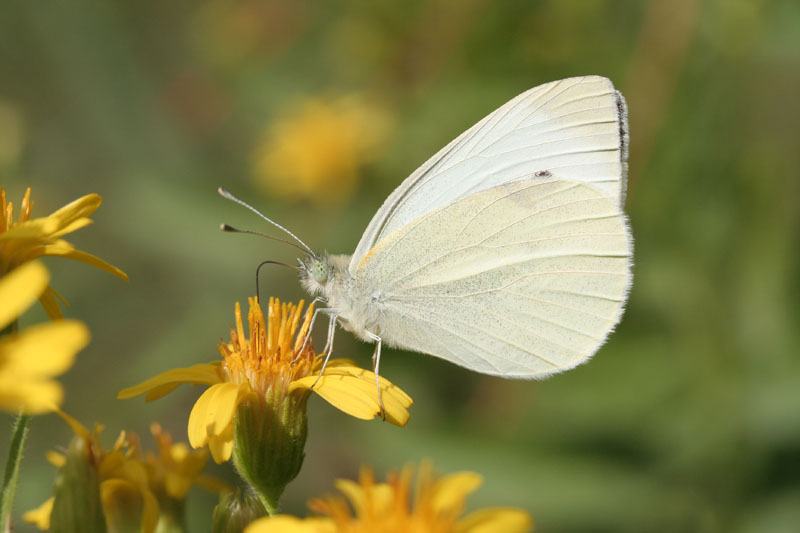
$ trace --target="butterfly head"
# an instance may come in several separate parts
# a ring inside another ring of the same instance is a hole
[[[300,279],[305,289],[312,294],[316,294],[323,293],[332,275],[332,268],[327,255],[317,256],[308,255],[305,259],[300,261]]]
[[[309,271],[309,274],[314,281],[319,284],[324,286],[327,282],[330,274],[330,266],[327,259],[314,260]]]

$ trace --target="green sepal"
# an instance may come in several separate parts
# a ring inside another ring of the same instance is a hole
[[[271,404],[262,398],[256,398],[242,403],[237,411],[233,452],[233,463],[241,477],[250,485],[270,515],[277,513],[280,496],[287,485],[299,474],[304,458],[304,449],[308,432],[306,406],[309,395],[307,390],[300,394],[290,394]]]
[[[241,533],[245,527],[255,520],[266,515],[266,511],[259,498],[248,490],[238,490],[221,493],[220,501],[214,509],[212,517],[212,533]]]
[[[50,531],[54,533],[73,533],[79,531],[102,533],[107,531],[101,500],[99,483],[96,470],[89,460],[88,452],[85,441],[79,437],[75,437],[72,441],[66,454],[65,463],[60,469],[56,478],[54,490],[54,501],[51,517]]]

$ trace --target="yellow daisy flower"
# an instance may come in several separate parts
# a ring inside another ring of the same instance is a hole
[[[214,492],[219,492],[231,490],[230,486],[212,477],[202,473],[208,461],[209,455],[206,449],[193,451],[183,442],[174,443],[170,434],[162,429],[159,423],[152,423],[150,429],[156,444],[156,452],[149,450],[144,451],[136,434],[129,434],[128,440],[135,459],[142,464],[147,474],[148,486],[159,502],[159,512],[158,531],[166,531],[185,530],[184,499],[192,486],[199,486]]]
[[[159,502],[150,488],[146,468],[135,456],[136,451],[130,444],[123,430],[111,450],[105,451],[98,437],[103,427],[97,425],[92,433],[75,419],[60,411],[59,415],[70,425],[76,436],[66,455],[52,452],[48,456],[49,461],[61,469],[55,485],[55,495],[39,507],[24,514],[22,520],[35,524],[42,530],[50,529],[51,525],[59,525],[60,530],[92,531],[101,510],[110,531],[128,531],[134,525],[144,533],[154,533],[159,519]]]
[[[355,366],[349,360],[331,359],[323,370],[324,354],[316,355],[310,342],[304,344],[314,307],[309,307],[301,324],[303,301],[296,305],[270,298],[266,320],[257,301],[251,297],[248,318],[249,328],[246,335],[239,303],[235,307],[235,323],[231,330],[231,342],[219,345],[222,361],[168,371],[119,393],[118,398],[125,399],[145,394],[148,401],[162,397],[184,382],[209,386],[194,405],[188,421],[189,443],[196,448],[208,445],[214,460],[220,464],[233,456],[237,471],[257,492],[268,510],[273,511],[286,484],[297,475],[302,464],[307,430],[306,405],[312,390],[339,409],[357,418],[368,420],[381,413],[375,374]],[[410,397],[386,379],[380,378],[381,392],[387,420],[395,425],[404,426],[409,418]]]
[[[522,533],[532,530],[533,518],[525,511],[514,508],[488,508],[479,510],[462,517],[466,497],[480,486],[483,478],[474,472],[461,472],[436,478],[429,463],[423,463],[418,472],[415,494],[412,495],[413,468],[407,467],[400,471],[389,471],[386,483],[377,483],[371,468],[362,468],[358,482],[338,479],[336,486],[344,495],[313,499],[308,503],[311,510],[324,516],[303,519],[282,515],[257,520],[245,529],[245,533],[492,533]]]
[[[145,467],[151,489],[162,502],[168,499],[182,502],[192,485],[200,486],[214,492],[219,492],[232,489],[228,485],[212,477],[201,474],[207,463],[209,455],[206,449],[192,451],[187,444],[182,442],[174,443],[171,434],[163,430],[160,424],[152,423],[150,429],[156,444],[157,454],[149,450],[143,452],[138,438],[133,434],[128,438],[136,452],[136,456]]]
[[[33,414],[49,411],[60,404],[63,398],[62,386],[52,379],[72,366],[76,353],[88,343],[89,331],[83,323],[73,320],[65,320],[33,326],[18,333],[11,326],[18,317],[47,287],[49,276],[47,269],[38,261],[27,264],[0,278],[0,331],[8,328],[12,331],[7,335],[0,336],[0,409],[12,412],[23,412]]]
[[[89,194],[76,200],[45,217],[31,219],[33,203],[30,199],[30,188],[28,188],[22,200],[16,222],[12,203],[6,201],[5,190],[0,186],[0,277],[17,267],[29,261],[45,256],[58,256],[80,261],[127,280],[127,275],[121,270],[93,255],[77,250],[68,242],[60,237],[89,225],[92,221],[87,217],[100,206],[102,199],[98,194]],[[62,318],[58,299],[64,301],[52,287],[48,286],[39,299],[45,310],[51,318]]]
[[[388,135],[391,121],[387,112],[380,107],[367,103],[362,96],[350,95],[338,99],[330,100],[318,98],[306,100],[285,116],[271,123],[261,144],[255,152],[255,180],[270,193],[294,200],[308,199],[320,205],[342,203],[350,197],[356,185],[360,168],[380,155],[379,149]]]

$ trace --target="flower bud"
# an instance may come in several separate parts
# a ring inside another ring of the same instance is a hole
[[[60,469],[57,476],[54,490],[55,494],[53,506],[50,518],[50,530],[55,533],[70,533],[78,531],[89,531],[101,533],[106,532],[106,526],[100,494],[100,489],[96,470],[90,462],[89,454],[85,440],[80,437],[74,437],[67,452],[64,465]]]
[[[211,533],[241,533],[247,525],[258,518],[262,517],[267,513],[258,497],[249,491],[243,491],[238,489],[234,491],[229,491],[221,494],[220,501],[213,511]]]

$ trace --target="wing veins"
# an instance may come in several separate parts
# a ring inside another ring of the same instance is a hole
[[[535,315],[527,315],[531,319],[553,325],[573,332],[579,334],[592,340],[598,342],[602,340],[602,338],[598,338],[583,331],[577,329],[570,326],[566,326],[557,322]],[[516,326],[521,330],[525,332],[530,333],[537,337],[557,346],[573,352],[580,353],[574,349],[563,345],[554,341],[549,338],[532,332],[518,323],[510,320],[508,322]],[[477,309],[482,312],[491,314],[498,318],[502,321],[506,321],[502,316],[497,314],[490,310],[482,308]],[[471,305],[473,309],[476,309],[476,305],[471,302],[466,302]]]
[[[472,346],[479,351],[483,351],[479,346],[462,335],[458,332],[442,326],[440,323],[435,326],[445,331],[462,340],[467,346]],[[408,311],[403,312],[402,307],[389,305],[389,307],[393,307],[396,311],[409,316],[415,317],[418,321],[429,322],[419,315]],[[489,366],[497,372],[500,373],[500,369],[479,353],[476,353],[477,357],[484,361]],[[437,313],[431,313],[435,315]]]
[[[589,125],[608,124],[617,124],[617,120],[603,120],[587,121],[535,132],[536,135],[551,134],[557,132]],[[569,113],[556,117],[554,117],[532,124],[514,130],[515,133],[525,132],[527,130],[538,130],[537,126],[551,122],[554,122],[573,113]],[[484,147],[480,152],[473,155],[479,155],[503,140],[506,137],[502,137]],[[609,133],[603,133],[603,135],[611,135],[610,131]],[[576,137],[572,139],[583,138],[584,137]],[[595,109],[605,109],[603,108],[592,108]],[[587,109],[578,112],[588,111]],[[530,146],[540,146],[540,144]]]
[[[607,91],[601,93],[586,95],[570,100],[554,106],[552,109],[557,109],[566,105],[574,103],[583,100],[605,96],[613,96],[613,92]]]
[[[584,293],[573,291],[569,291],[561,289],[548,289],[549,292],[574,295],[577,296],[582,296],[591,298],[604,300],[617,303],[623,302],[625,300],[621,299],[611,298],[604,295],[593,294],[589,293]]]
[[[538,111],[568,90],[580,84],[580,79],[574,83],[565,87],[559,92],[543,102],[538,107],[534,109],[529,111],[520,121],[516,123],[513,129],[518,129],[520,125]],[[560,80],[556,86],[563,85],[566,80]]]
[[[509,291],[508,294],[535,301],[559,307],[595,318],[602,320],[609,321],[609,318],[594,314],[579,308],[573,307],[525,294],[517,292]]]
[[[437,297],[444,298],[452,297],[453,298],[466,298],[480,294],[485,294],[502,290],[518,282],[531,277],[545,275],[580,274],[603,275],[626,275],[626,272],[592,271],[549,271],[547,272],[536,272],[523,275],[500,287],[489,289],[482,291],[478,291],[464,295],[453,296],[445,295],[437,295]],[[441,284],[439,282],[430,284],[414,286],[415,289],[427,287],[434,287]],[[393,294],[392,299],[398,295]],[[456,280],[449,280],[448,282]]]
[[[580,233],[572,234],[558,235],[514,243],[510,243],[496,246],[482,245],[489,237],[478,243],[464,246],[449,251],[407,273],[403,276],[393,281],[392,286],[396,285],[414,274],[447,257],[474,247],[478,247],[492,249],[497,249],[509,246],[514,246],[565,238],[588,236],[624,236],[627,234],[621,233]],[[629,257],[629,253],[623,256],[612,256],[604,255],[598,257]],[[542,256],[545,257],[556,257],[554,256]]]
[[[468,151],[467,155],[471,154],[485,138],[492,129],[498,124],[509,118],[510,114],[516,111],[525,105],[531,105],[537,102],[542,98],[545,97],[555,89],[559,84],[561,82],[553,84],[545,91],[541,94],[536,94],[534,98],[530,99],[535,95],[531,94],[524,98],[520,99],[520,101],[511,106],[503,112],[502,116],[499,116],[498,120],[489,128],[483,132],[481,136],[470,151]],[[515,126],[512,130],[517,128]]]
[[[533,188],[542,185],[555,183],[552,181],[543,181],[539,182],[535,182],[530,185],[524,187],[510,192],[501,197],[497,198],[477,211],[462,228],[456,239],[462,235],[466,230],[477,218],[481,214],[496,203],[506,199],[515,194],[532,189]],[[560,190],[552,192],[538,199],[544,199],[575,188],[581,185],[575,181],[573,185]],[[525,219],[526,217],[514,222],[515,223]],[[537,214],[545,211],[541,210],[534,214]],[[502,229],[506,229],[511,226],[507,226]]]
[[[556,368],[562,368],[550,360],[533,353],[519,345],[473,324],[468,323],[462,320],[455,319],[456,314],[452,314],[447,317],[457,323],[471,327],[480,332],[505,344],[513,347],[525,353],[527,353],[547,363]],[[460,333],[442,327],[440,324],[436,326],[451,333],[470,344],[485,352],[485,350],[469,340]],[[534,333],[533,335],[547,342],[549,342],[566,350],[572,352],[582,355],[581,353],[573,349],[551,341]],[[427,312],[440,318],[443,315],[428,308]],[[478,356],[500,373],[499,369],[482,356]],[[498,356],[507,361],[518,362],[505,357]]]
[[[518,148],[504,152],[494,153],[489,156],[473,156],[487,159],[507,155],[526,150],[533,147],[540,146],[553,143],[598,136],[602,135],[607,137],[607,133],[595,134],[564,139],[548,141],[522,148]],[[566,151],[528,159],[525,162],[535,161],[548,158],[574,154],[598,152],[605,152],[618,151],[619,147],[612,147],[608,148],[596,148]],[[504,168],[503,170],[514,167],[515,163]]]

